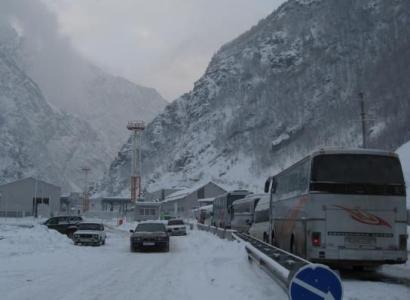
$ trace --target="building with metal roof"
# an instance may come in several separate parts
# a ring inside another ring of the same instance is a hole
[[[200,199],[206,199],[213,198],[217,196],[227,192],[223,188],[213,182],[208,183],[203,185],[197,185],[190,188],[184,189],[173,193],[167,196],[161,203],[161,214],[171,217],[188,218],[192,217],[192,211],[200,206]]]
[[[31,177],[0,185],[0,216],[11,217],[39,216],[44,217],[49,217],[58,214],[60,207],[61,188],[53,184]]]

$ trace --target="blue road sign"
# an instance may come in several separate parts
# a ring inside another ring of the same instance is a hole
[[[343,296],[343,290],[342,283],[339,276],[327,266],[316,264],[308,264],[298,270],[291,280],[289,287],[289,296],[291,300],[341,300]]]

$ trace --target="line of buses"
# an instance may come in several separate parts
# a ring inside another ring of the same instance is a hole
[[[247,233],[256,238],[314,262],[323,263],[337,267],[373,267],[383,264],[399,264],[407,262],[407,220],[405,183],[399,157],[394,153],[378,150],[360,149],[356,150],[321,150],[310,155],[266,181],[264,194],[254,194],[244,190],[233,191],[215,198],[213,204],[199,209],[198,222]]]

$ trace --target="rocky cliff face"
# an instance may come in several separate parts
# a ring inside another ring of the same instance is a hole
[[[96,172],[103,173],[106,167],[105,163],[110,157],[98,135],[87,123],[68,114],[60,112],[49,105],[38,86],[18,65],[13,59],[15,51],[14,44],[10,43],[0,46],[0,183],[2,183],[30,176],[40,178],[61,186],[66,190],[82,190],[83,178],[80,168],[84,165],[92,166]],[[13,32],[9,30],[8,35],[13,41]]]
[[[111,153],[113,159],[121,147],[127,140],[129,134],[126,128],[127,120],[141,120],[148,122],[161,112],[167,103],[155,89],[137,85],[121,77],[112,75],[102,70],[80,55],[72,46],[69,41],[63,38],[58,32],[42,28],[33,32],[27,28],[27,24],[19,17],[16,24],[21,24],[21,32],[17,39],[18,46],[14,54],[16,62],[21,69],[36,82],[48,102],[61,110],[77,116],[89,123],[94,130],[100,135],[105,144],[105,149]],[[47,17],[47,26],[59,28],[53,15]],[[32,5],[41,10],[42,4],[38,1],[26,5]],[[29,16],[31,22],[36,22],[38,15],[34,14]]]
[[[41,2],[7,0],[0,3],[0,122],[2,135],[0,135],[0,175],[0,183],[28,176],[37,176],[62,186],[64,191],[82,190],[84,185],[81,169],[85,164],[92,169],[89,180],[93,181],[101,178],[123,143],[127,140],[129,134],[125,127],[128,120],[141,119],[148,122],[164,108],[166,101],[153,89],[139,86],[123,78],[111,75],[98,68],[82,57],[72,48],[70,43],[57,32],[58,25],[54,16],[48,13]]]
[[[410,2],[406,0],[389,1],[379,0],[290,0],[257,25],[233,41],[222,47],[212,59],[204,75],[196,83],[194,89],[167,106],[164,112],[150,123],[144,135],[143,157],[144,161],[145,181],[149,189],[179,186],[211,179],[234,186],[257,188],[261,186],[266,175],[277,172],[315,149],[326,146],[356,147],[361,144],[360,109],[358,93],[364,92],[368,115],[369,141],[371,147],[394,149],[410,138],[410,26]],[[109,173],[101,185],[101,190],[108,194],[127,193],[130,158],[128,142],[111,165]]]

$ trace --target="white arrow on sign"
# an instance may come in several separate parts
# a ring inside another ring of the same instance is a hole
[[[292,279],[293,283],[297,284],[316,295],[323,298],[325,300],[335,300],[335,299],[332,293],[329,291],[326,293],[320,290],[315,287],[308,284],[297,278]]]

